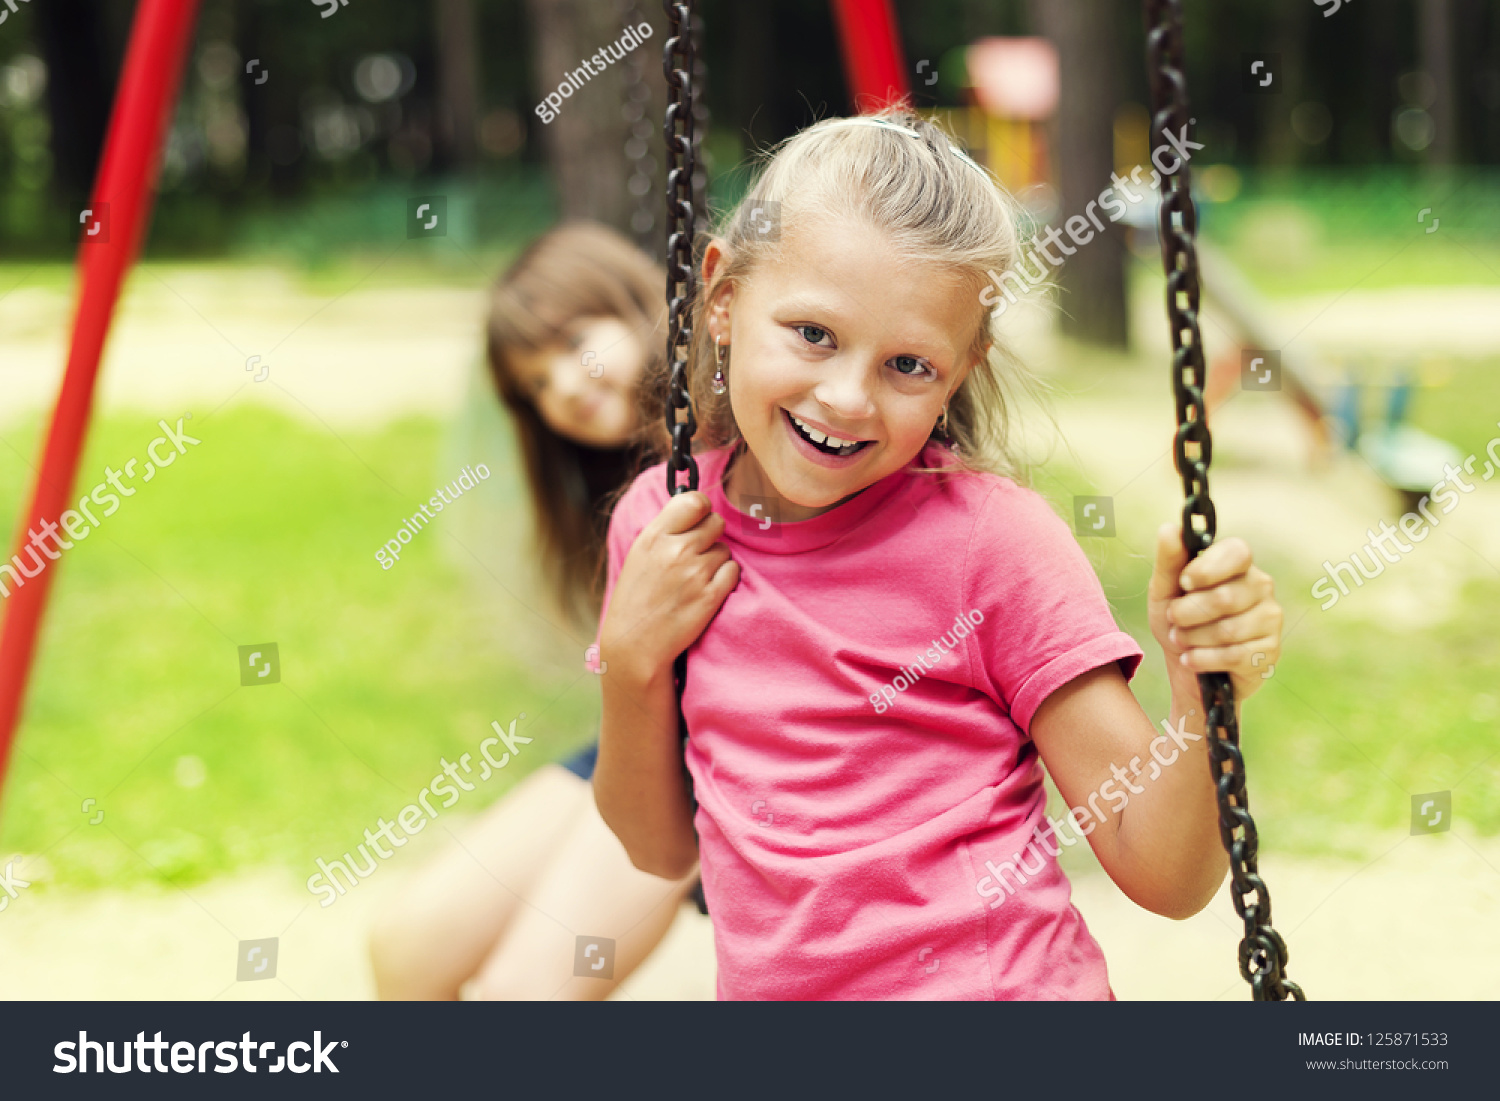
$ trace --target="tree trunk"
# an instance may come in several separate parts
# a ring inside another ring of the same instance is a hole
[[[1449,0],[1421,0],[1418,15],[1418,32],[1421,68],[1433,80],[1434,98],[1429,110],[1433,120],[1435,136],[1426,153],[1428,166],[1445,168],[1453,163],[1456,151],[1452,21]]]
[[[1119,99],[1115,0],[1029,0],[1033,26],[1056,45],[1060,57],[1061,94],[1052,143],[1060,189],[1061,219],[1080,213],[1110,184],[1113,171],[1113,122]],[[1062,265],[1058,280],[1062,292],[1060,326],[1064,335],[1092,343],[1123,348],[1128,344],[1124,227],[1106,222],[1106,229]]]
[[[477,161],[477,137],[479,106],[478,28],[473,0],[435,0],[436,39],[439,62],[439,104],[436,133],[440,162],[447,168],[466,172],[473,169]]]
[[[629,173],[625,151],[628,129],[621,107],[626,101],[626,63],[612,61],[600,72],[595,58],[593,77],[579,71],[579,88],[563,98],[551,122],[542,125],[542,135],[560,213],[563,218],[586,218],[602,222],[629,234],[632,199],[626,187]],[[584,59],[591,59],[605,45],[615,45],[625,30],[618,5],[600,0],[526,0],[532,30],[537,103],[556,92],[569,73],[580,70]],[[653,26],[653,35],[636,47],[659,60],[663,41],[662,16],[649,12],[642,17]]]
[[[106,131],[114,92],[114,71],[105,49],[103,4],[98,0],[52,0],[34,5],[38,36],[48,74],[46,93],[50,118],[55,190],[71,204],[83,200],[91,191]]]

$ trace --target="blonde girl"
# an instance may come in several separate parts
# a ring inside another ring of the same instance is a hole
[[[1278,657],[1282,614],[1244,542],[1226,538],[1188,565],[1172,524],[1161,526],[1148,611],[1171,681],[1171,754],[1127,685],[1144,653],[1115,623],[1098,580],[1070,532],[1038,495],[1017,482],[1007,448],[1007,358],[983,297],[989,272],[1010,269],[1018,252],[1013,210],[992,178],[917,116],[894,109],[874,118],[824,120],[786,142],[704,252],[691,367],[704,433],[700,491],[669,499],[660,466],[640,476],[613,513],[608,541],[609,585],[598,639],[608,666],[595,799],[638,868],[674,880],[701,863],[724,998],[1112,998],[1104,957],[1075,907],[1055,854],[1085,838],[1110,876],[1140,906],[1178,918],[1203,908],[1228,866],[1219,842],[1196,673],[1228,670],[1243,701]],[[1073,811],[1060,824],[1045,818],[1044,765]],[[682,650],[689,656],[680,706],[671,668]],[[1125,805],[1096,797],[1104,785],[1127,784]],[[679,713],[690,731],[684,776]]]

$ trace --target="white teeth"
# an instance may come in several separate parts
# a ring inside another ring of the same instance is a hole
[[[832,448],[846,448],[854,445],[857,441],[847,440],[827,435],[813,428],[793,415],[789,414],[796,425],[811,439],[816,443]]]

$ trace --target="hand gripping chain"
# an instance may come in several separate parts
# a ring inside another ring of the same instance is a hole
[[[1212,449],[1203,396],[1206,372],[1198,318],[1200,288],[1195,243],[1196,213],[1190,194],[1189,170],[1185,160],[1176,173],[1159,173],[1161,197],[1159,230],[1167,287],[1167,304],[1173,352],[1172,380],[1177,412],[1174,458],[1186,498],[1182,514],[1182,540],[1190,560],[1214,543],[1217,517],[1209,494],[1208,473]],[[1232,682],[1227,673],[1211,673],[1198,676],[1206,713],[1212,774],[1215,780],[1221,839],[1230,858],[1233,902],[1246,930],[1239,949],[1239,971],[1252,988],[1254,1000],[1306,1000],[1301,988],[1284,976],[1289,950],[1272,925],[1270,892],[1257,871],[1258,833],[1249,811]],[[1145,0],[1148,73],[1153,101],[1152,133],[1185,133],[1189,122],[1183,61],[1181,0]]]

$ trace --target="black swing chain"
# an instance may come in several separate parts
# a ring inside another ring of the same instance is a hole
[[[1160,172],[1159,231],[1167,283],[1167,305],[1173,350],[1172,381],[1178,418],[1173,453],[1186,498],[1182,513],[1182,540],[1190,560],[1214,543],[1217,515],[1209,494],[1208,473],[1212,449],[1203,393],[1207,373],[1199,324],[1200,285],[1195,244],[1196,212],[1191,198],[1189,170],[1185,159],[1175,173]],[[1226,672],[1198,676],[1206,716],[1211,768],[1215,781],[1221,840],[1230,857],[1233,905],[1245,924],[1238,965],[1256,1000],[1306,1000],[1301,988],[1285,976],[1289,950],[1271,923],[1271,897],[1257,869],[1258,833],[1249,810],[1232,681]],[[1152,133],[1185,133],[1189,122],[1183,55],[1181,0],[1144,0],[1148,70],[1153,104]]]
[[[669,496],[698,489],[699,471],[690,448],[697,427],[687,383],[687,358],[692,339],[691,310],[697,289],[694,264],[695,210],[693,182],[697,166],[695,132],[693,71],[696,54],[693,33],[696,3],[692,0],[663,0],[670,31],[664,46],[664,67],[668,96],[664,128],[666,143],[667,248],[666,257],[669,316],[667,355],[670,371],[665,417],[672,450],[665,466]],[[680,471],[688,471],[687,485],[677,483]],[[679,420],[679,411],[685,411],[685,419]]]

